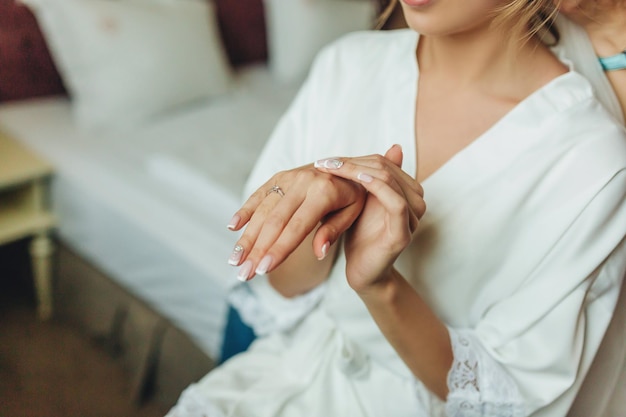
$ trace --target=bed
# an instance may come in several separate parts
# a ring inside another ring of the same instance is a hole
[[[227,261],[237,236],[225,227],[241,201],[243,184],[273,127],[293,99],[316,52],[329,41],[348,32],[372,26],[375,3],[362,0],[333,1],[245,0],[245,6],[224,0],[153,1],[149,0],[27,0],[28,7],[4,0],[0,4],[0,26],[4,30],[0,50],[14,52],[0,55],[0,129],[50,162],[54,168],[49,200],[59,223],[54,235],[58,245],[55,290],[57,314],[78,323],[90,336],[103,341],[116,354],[124,356],[133,380],[133,399],[146,398],[149,386],[167,403],[173,403],[181,389],[222,359],[228,313],[227,290],[237,281]],[[130,72],[132,84],[124,81],[120,71]],[[146,56],[153,60],[148,72],[142,59]],[[200,34],[211,42],[196,40]]]
[[[0,124],[3,130],[27,145],[54,165],[56,173],[51,186],[53,208],[59,219],[58,237],[82,256],[94,263],[123,286],[187,331],[209,355],[219,357],[226,308],[225,293],[234,276],[226,261],[236,237],[225,228],[231,216],[237,210],[244,181],[273,126],[292,98],[295,87],[271,88],[272,81],[266,67],[259,65],[239,71],[231,95],[205,105],[198,104],[134,131],[106,135],[106,140],[75,127],[68,98],[43,98],[1,105]]]
[[[271,130],[296,93],[315,52],[328,41],[350,31],[369,26],[374,8],[368,0],[213,0],[214,13],[230,73],[228,90],[213,96],[187,102],[160,113],[132,129],[93,129],[77,122],[76,87],[58,59],[52,59],[46,40],[30,10],[10,0],[0,0],[0,128],[51,162],[55,168],[50,199],[59,223],[55,238],[58,244],[55,280],[57,314],[80,325],[83,330],[125,361],[132,384],[131,398],[138,401],[152,396],[171,406],[184,386],[200,377],[221,360],[228,317],[227,290],[236,280],[226,261],[236,237],[225,226],[240,202],[243,183]],[[609,332],[613,337],[606,338],[571,415],[587,415],[600,402],[608,415],[622,415],[625,382],[624,349],[626,290],[624,286]],[[105,6],[111,0],[48,0],[48,4],[95,3]],[[151,2],[155,0],[117,0],[116,4]],[[615,393],[605,389],[608,383],[616,387]],[[104,28],[115,28],[106,19]],[[39,0],[28,0],[35,8]],[[164,4],[179,0],[159,0]]]

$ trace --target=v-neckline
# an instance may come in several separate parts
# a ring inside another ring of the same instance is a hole
[[[463,198],[464,192],[472,189],[491,173],[506,169],[511,160],[544,136],[534,135],[531,129],[540,128],[556,113],[593,96],[592,88],[583,76],[575,72],[570,65],[570,71],[556,77],[533,92],[518,103],[478,137],[456,153],[420,183],[424,188],[428,210],[422,221],[423,227],[440,217],[436,213],[442,213],[459,203],[458,199]],[[418,171],[418,154],[416,132],[416,114],[419,74],[419,68],[416,53],[420,35],[413,31],[414,37],[411,43],[413,53],[404,59],[410,59],[406,67],[410,70],[400,78],[405,80],[403,100],[397,107],[412,110],[406,113],[401,124],[405,126],[404,141],[404,169],[416,179]],[[523,130],[529,134],[513,140],[514,132],[501,132],[506,126],[523,126]],[[459,181],[450,181],[454,178],[462,178],[463,191],[459,186]],[[515,121],[532,120],[532,125],[520,122]],[[587,88],[581,88],[582,83],[587,84]]]
[[[569,71],[554,78],[527,96],[515,105],[487,129],[464,147],[454,154],[438,168],[421,181],[420,183],[426,187],[433,183],[437,183],[437,178],[443,175],[450,165],[454,165],[460,159],[469,151],[481,146],[483,142],[488,142],[488,138],[493,136],[493,132],[499,130],[501,125],[506,125],[510,119],[515,119],[519,113],[523,113],[529,107],[529,103],[536,101],[554,84],[559,84],[560,80],[578,76],[571,69]],[[413,93],[408,95],[411,97],[410,130],[410,149],[405,150],[405,159],[409,153],[412,162],[413,172],[410,174],[417,179],[419,170],[418,165],[418,147],[416,127],[418,87],[420,73],[419,72],[419,63],[417,59],[417,49],[419,45],[420,37],[419,33],[414,32],[413,48],[409,58],[411,61],[409,67],[412,73],[410,90]],[[565,98],[561,102],[567,102],[572,101]]]

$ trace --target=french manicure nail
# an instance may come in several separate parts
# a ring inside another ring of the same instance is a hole
[[[246,282],[248,278],[252,269],[252,261],[250,260],[246,260],[241,266],[239,270],[237,275],[237,279],[242,282]]]
[[[359,173],[357,176],[358,179],[363,182],[367,183],[371,183],[373,180],[373,179],[370,175],[363,173]]]
[[[322,247],[321,249],[322,255],[317,259],[321,261],[322,260],[326,257],[330,244],[329,242],[325,242]]]
[[[327,159],[323,159],[315,161],[314,166],[314,167],[318,168],[335,169],[339,169],[343,165],[343,161],[333,158],[329,158]]]
[[[255,272],[256,274],[261,275],[265,275],[269,269],[271,265],[273,260],[271,256],[269,255],[265,255],[261,260]]]
[[[239,215],[234,215],[226,227],[230,230],[234,230],[241,219]]]
[[[233,266],[237,266],[239,263],[243,255],[244,249],[241,245],[237,244],[234,248],[230,256],[229,255],[228,263]]]

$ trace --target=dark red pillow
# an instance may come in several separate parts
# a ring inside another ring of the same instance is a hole
[[[227,51],[231,64],[235,66],[255,62],[267,60],[267,51],[266,32],[263,0],[215,0],[220,29],[224,45]]]
[[[41,32],[34,17],[29,9],[13,0],[0,0],[0,101],[5,101],[52,95],[65,94],[65,89],[60,76],[52,60]]]

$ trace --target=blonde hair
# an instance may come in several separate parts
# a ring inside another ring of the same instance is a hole
[[[517,38],[523,42],[530,40],[533,36],[538,35],[544,40],[549,39],[551,43],[556,43],[559,39],[559,35],[554,23],[560,1],[548,0],[509,0],[508,3],[494,11],[495,15],[494,24],[497,28],[511,23],[513,33],[517,35]]]
[[[375,29],[378,30],[383,28],[392,14],[398,4],[398,0],[379,0],[379,14],[375,25]]]
[[[502,27],[512,23],[513,30],[519,40],[524,42],[536,35],[541,36],[544,40],[549,38],[553,44],[559,41],[559,35],[554,23],[560,0],[509,0],[506,4],[493,11],[495,18],[493,23],[497,27]],[[379,0],[379,16],[376,25],[377,30],[383,28],[385,24],[395,9],[398,5],[398,0]]]

